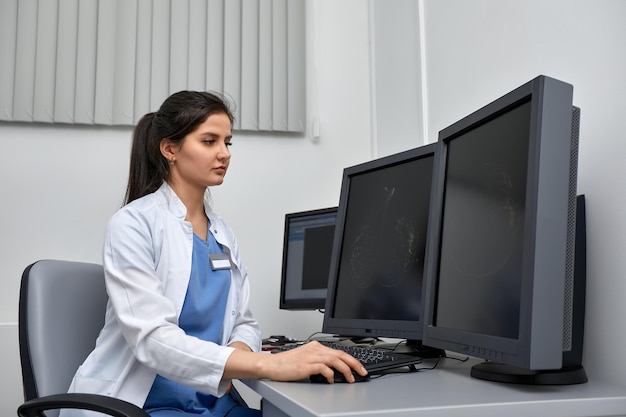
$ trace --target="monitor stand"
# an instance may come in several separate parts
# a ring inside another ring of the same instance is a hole
[[[426,359],[427,358],[436,358],[445,357],[445,352],[444,350],[423,345],[421,340],[417,340],[407,339],[405,343],[396,342],[386,343],[379,338],[375,337],[366,337],[334,335],[331,336],[314,338],[315,340],[332,342],[347,345],[368,345],[377,348],[388,348],[394,352],[416,356]]]
[[[445,352],[444,350],[423,345],[421,340],[413,340],[409,339],[404,343],[381,343],[373,344],[374,347],[393,350],[394,353],[400,353],[420,357],[424,359],[445,357]]]
[[[446,357],[445,350],[428,346],[422,344],[421,340],[412,340],[410,339],[406,341],[405,347],[406,351],[402,350],[396,350],[396,352],[408,354],[421,357],[425,359],[430,358],[439,358]]]
[[[373,337],[359,337],[339,335],[332,335],[328,335],[316,336],[310,339],[314,340],[335,343],[349,345],[372,345],[376,343],[378,339]]]
[[[586,372],[582,366],[574,366],[553,370],[538,370],[536,371],[523,369],[508,365],[491,362],[485,362],[474,365],[471,369],[471,376],[475,378],[498,382],[533,385],[564,385],[579,384],[587,382]]]

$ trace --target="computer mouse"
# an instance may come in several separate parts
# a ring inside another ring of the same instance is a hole
[[[309,379],[313,383],[329,383],[325,376],[321,374],[314,374],[316,375],[311,375]],[[347,381],[342,373],[334,369],[334,379],[333,379],[335,383],[347,383]],[[355,379],[355,382],[363,382],[369,380],[369,374],[365,376],[360,375],[353,370],[352,373]]]

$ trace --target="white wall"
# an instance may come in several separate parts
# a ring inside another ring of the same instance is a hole
[[[619,0],[528,0],[524,1],[460,0],[425,0],[424,5],[428,121],[430,142],[436,140],[438,131],[541,73],[571,83],[574,87],[574,103],[581,108],[578,192],[586,195],[588,244],[587,295],[584,364],[589,376],[626,384],[626,363],[622,360],[625,343],[626,304],[623,300],[626,290],[626,183],[626,49],[621,45],[626,37],[626,2]]]
[[[528,0],[523,2],[483,0],[416,0],[424,8],[426,76],[427,138],[419,138],[416,143],[435,141],[439,130],[500,95],[542,73],[573,83],[576,104],[582,108],[579,191],[588,195],[588,300],[585,365],[590,376],[626,383],[626,366],[621,359],[621,348],[626,342],[622,329],[626,313],[622,297],[626,294],[625,263],[626,233],[624,179],[626,175],[625,109],[626,85],[626,58],[624,50],[626,3],[621,0]],[[213,190],[216,209],[230,221],[238,236],[252,280],[253,308],[266,334],[281,333],[301,338],[321,329],[322,317],[319,313],[278,311],[278,299],[283,216],[287,212],[332,205],[338,202],[342,168],[370,159],[372,146],[370,59],[368,2],[360,0],[327,1],[308,0],[308,48],[307,52],[309,116],[319,118],[322,127],[319,142],[311,141],[308,134],[302,137],[250,134],[236,134],[231,167],[224,185]],[[121,203],[126,179],[131,130],[40,125],[0,124],[0,145],[4,152],[0,167],[2,202],[0,209],[0,363],[3,370],[0,380],[0,414],[14,415],[21,389],[16,326],[19,277],[25,265],[39,258],[59,258],[99,262],[104,224]],[[377,132],[378,142],[385,141],[384,134]]]

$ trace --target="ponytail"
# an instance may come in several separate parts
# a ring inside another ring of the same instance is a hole
[[[160,138],[155,138],[154,120],[157,113],[148,113],[140,120],[134,129],[130,160],[130,169],[128,182],[124,200],[124,204],[128,204],[134,200],[157,190],[167,177],[169,172],[165,160],[160,151]]]

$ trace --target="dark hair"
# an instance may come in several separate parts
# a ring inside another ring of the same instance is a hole
[[[163,103],[157,113],[149,113],[141,118],[134,129],[130,163],[130,169],[124,204],[156,191],[169,176],[169,163],[161,153],[160,144],[162,140],[167,139],[173,142],[180,143],[187,135],[193,131],[212,114],[225,113],[233,124],[234,120],[233,113],[228,103],[222,96],[210,92],[180,91],[169,96]]]

